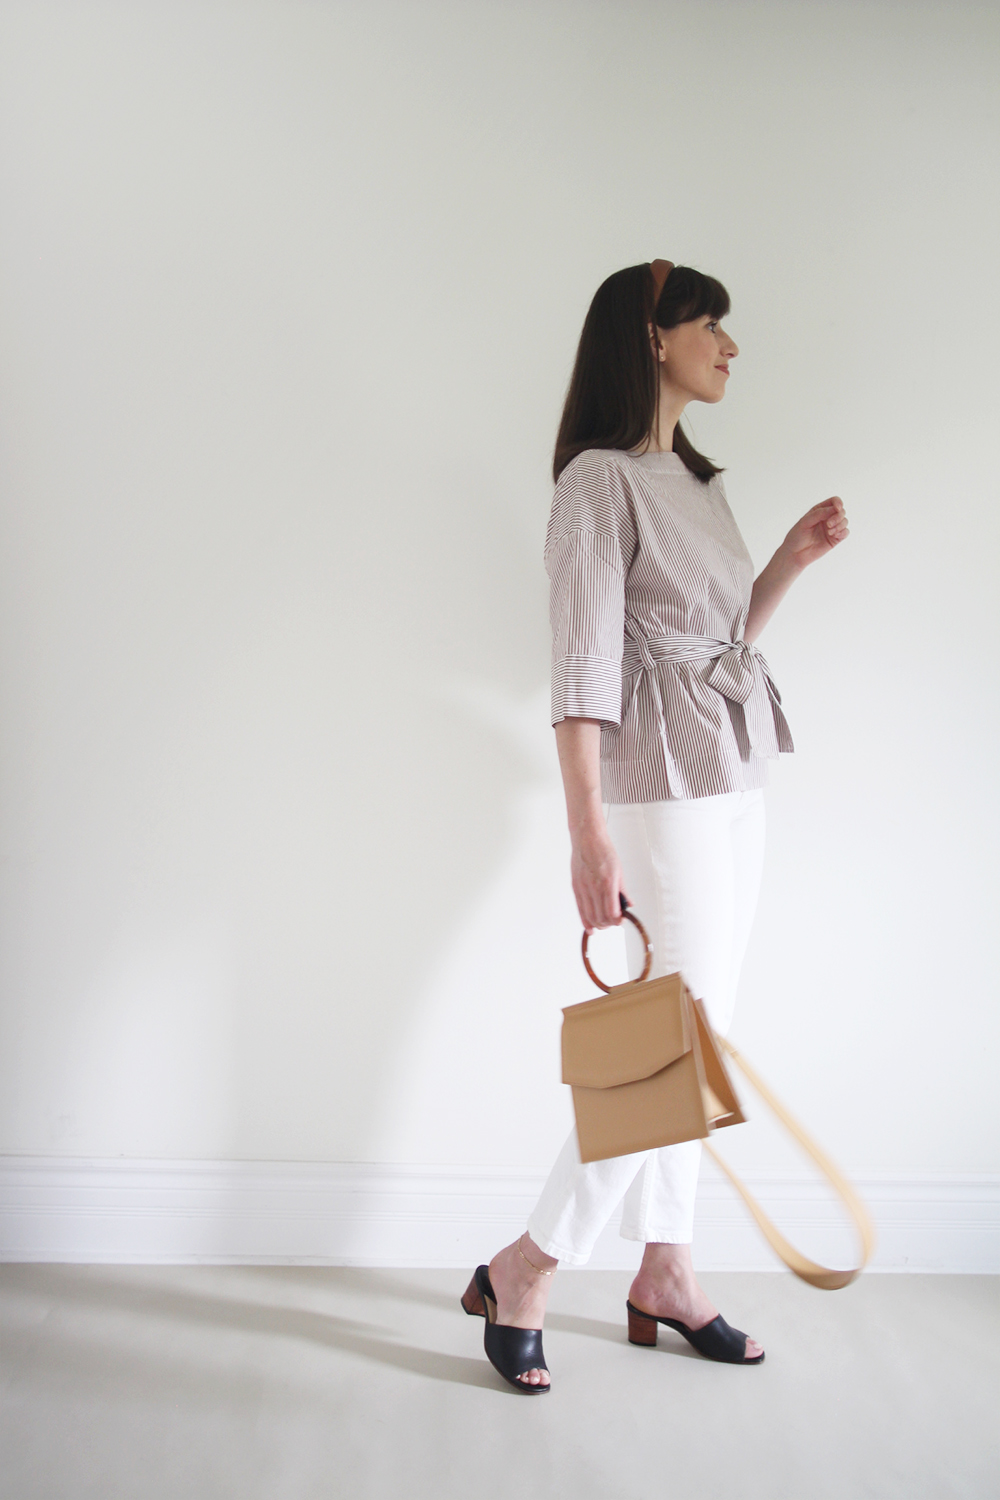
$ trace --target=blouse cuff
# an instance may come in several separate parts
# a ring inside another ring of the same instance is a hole
[[[552,673],[552,725],[570,717],[598,719],[614,725],[620,725],[622,700],[621,661],[589,656],[571,656],[554,663]]]

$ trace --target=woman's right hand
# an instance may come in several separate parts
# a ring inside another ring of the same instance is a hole
[[[593,930],[622,924],[622,870],[615,848],[603,824],[583,830],[573,839],[571,863],[572,884],[582,923],[588,934]]]

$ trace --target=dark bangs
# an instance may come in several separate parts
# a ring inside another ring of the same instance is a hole
[[[722,283],[712,277],[693,268],[678,265],[667,277],[655,309],[656,324],[666,329],[707,316],[720,320],[729,314],[731,306],[729,295]]]

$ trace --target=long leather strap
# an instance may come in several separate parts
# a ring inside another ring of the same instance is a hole
[[[773,1249],[794,1274],[819,1289],[837,1289],[847,1286],[858,1277],[871,1255],[875,1242],[874,1228],[864,1204],[849,1182],[820,1148],[808,1135],[741,1054],[723,1037],[717,1035],[718,1044],[733,1060],[771,1110],[810,1157],[831,1184],[849,1212],[859,1233],[862,1250],[860,1264],[854,1269],[841,1271],[827,1268],[811,1260],[795,1248],[778,1229],[738,1176],[706,1141],[704,1146],[740,1194]]]

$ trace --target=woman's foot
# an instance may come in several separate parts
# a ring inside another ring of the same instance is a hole
[[[717,1316],[718,1312],[697,1282],[692,1264],[690,1245],[682,1244],[648,1243],[645,1249],[641,1266],[629,1292],[629,1299],[636,1308],[655,1316],[672,1318],[695,1330],[703,1327]],[[753,1359],[763,1353],[762,1346],[748,1336],[746,1342],[746,1359]]]
[[[488,1265],[489,1277],[497,1298],[497,1323],[503,1325],[532,1329],[542,1329],[552,1276],[541,1272],[554,1272],[559,1262],[541,1251],[526,1232],[520,1239],[500,1251]],[[548,1371],[533,1368],[517,1378],[534,1386],[550,1384]]]

